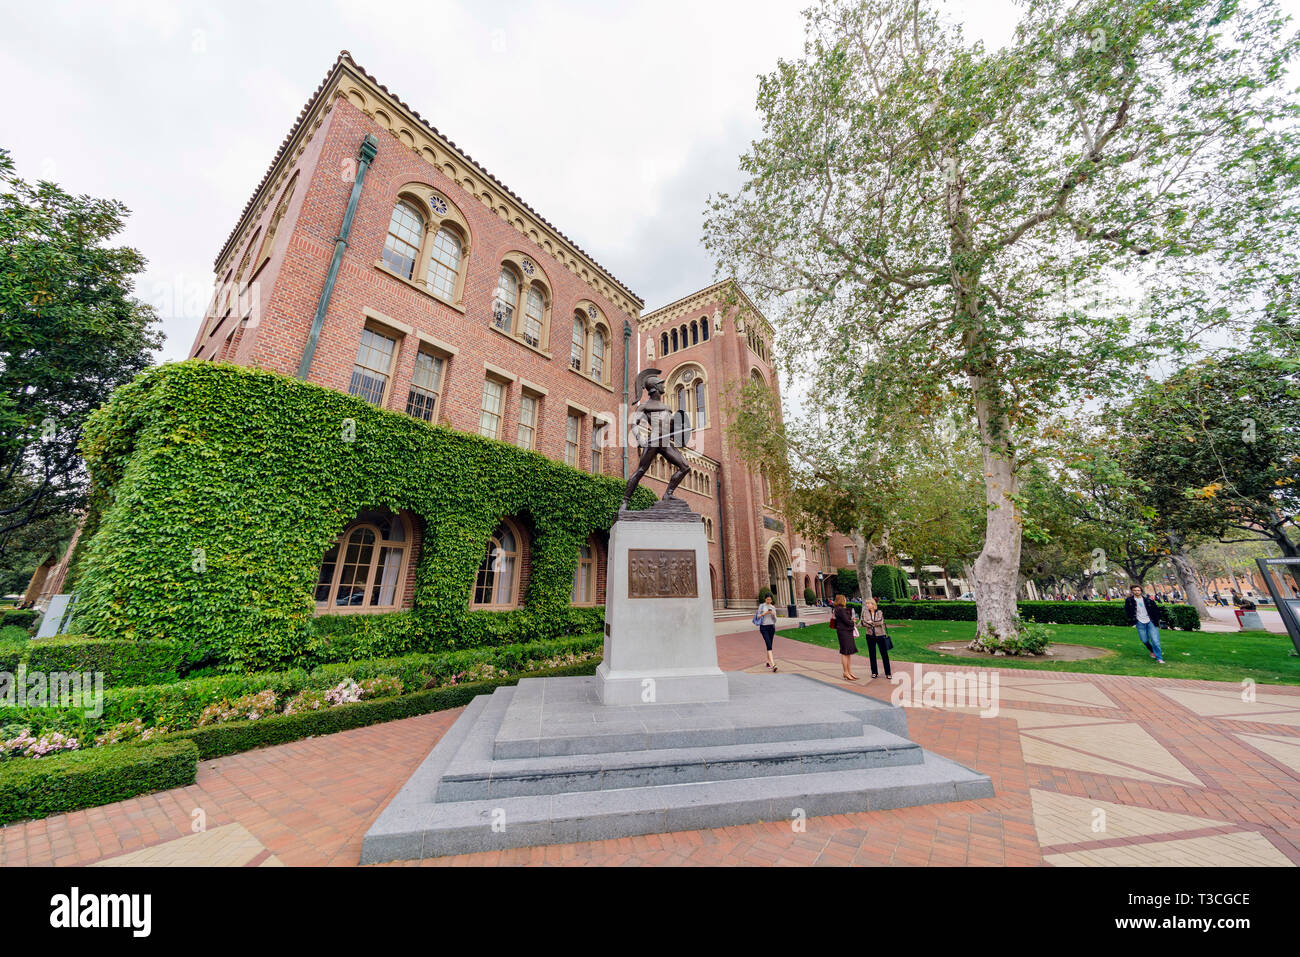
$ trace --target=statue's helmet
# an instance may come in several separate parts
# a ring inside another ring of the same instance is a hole
[[[662,376],[662,370],[654,368],[640,370],[636,378],[634,392],[635,400],[639,401],[643,391],[653,388],[662,395],[665,387],[665,382]]]

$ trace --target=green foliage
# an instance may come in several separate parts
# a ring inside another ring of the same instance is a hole
[[[176,740],[142,744],[128,744],[63,753],[35,759],[15,759],[0,763],[0,824],[103,805],[146,793],[194,784],[199,750],[192,741]]]
[[[102,672],[105,687],[162,684],[176,681],[184,664],[185,648],[177,642],[164,641],[60,637],[27,641],[22,658],[28,671]]]
[[[1017,618],[1014,632],[1007,636],[1001,637],[985,632],[980,642],[988,653],[1001,652],[1005,655],[1016,656],[1042,655],[1048,647],[1053,631],[1041,624]]]
[[[1123,601],[1097,602],[1075,601],[1021,601],[1016,603],[1021,621],[1066,624],[1128,626]],[[911,619],[943,621],[976,621],[976,605],[972,602],[933,600],[880,603],[880,607],[887,619]],[[1181,630],[1200,630],[1200,619],[1193,607],[1184,604],[1161,606],[1168,620],[1161,625]]]
[[[184,739],[197,744],[200,759],[207,759],[315,736],[462,706],[480,694],[489,693],[499,687],[516,683],[519,676],[509,677],[439,688],[383,699],[347,704],[289,715],[280,715],[248,721],[225,722],[201,727],[166,736],[163,740]],[[530,673],[527,677],[545,677],[593,674],[599,662],[594,661],[577,665]]]
[[[909,598],[909,586],[906,573],[899,566],[887,565],[877,565],[873,568],[872,577],[872,595],[878,602],[903,600]]]
[[[19,626],[26,630],[32,630],[40,619],[41,613],[34,609],[8,609],[0,612],[0,628],[11,626]]]
[[[569,599],[578,550],[592,532],[609,529],[622,496],[622,482],[588,474],[511,445],[439,427],[373,406],[357,398],[273,373],[188,361],[152,370],[119,391],[87,424],[83,446],[100,508],[99,525],[80,565],[75,631],[100,637],[176,639],[191,645],[193,658],[210,657],[226,668],[258,669],[351,655],[458,648],[592,627],[598,613],[570,608]],[[427,520],[416,576],[413,612],[314,624],[312,591],[323,555],[351,519],[367,508],[408,509]],[[508,614],[468,611],[472,586],[492,531],[508,515],[535,527],[525,608]],[[653,502],[652,492],[638,490],[636,508]]]
[[[484,665],[511,672],[548,666],[552,659],[598,651],[604,642],[601,635],[587,635],[512,645],[323,665],[309,672],[304,669],[214,676],[153,685],[105,689],[102,716],[89,717],[80,709],[0,707],[0,725],[10,724],[31,728],[36,735],[51,730],[76,735],[85,743],[112,726],[139,718],[149,727],[162,727],[175,731],[195,727],[203,710],[210,705],[271,690],[282,700],[305,690],[324,690],[348,678],[358,681],[389,676],[400,678],[407,693],[452,681],[458,676]]]
[[[108,244],[123,227],[127,210],[120,202],[68,194],[51,182],[28,183],[17,177],[9,153],[0,148],[0,576],[10,581],[25,568],[34,567],[71,532],[70,514],[85,502],[86,478],[77,449],[86,415],[106,401],[115,386],[128,381],[148,365],[150,353],[162,343],[152,308],[132,298],[135,276],[145,268],[145,261],[137,250]]]
[[[775,602],[775,594],[770,587],[766,586],[759,589],[757,597],[759,604],[770,598]]]
[[[858,570],[849,568],[839,568],[834,577],[834,589],[836,594],[842,594],[849,598],[859,593],[859,587]]]
[[[813,588],[809,587],[804,589],[804,596],[806,604],[815,604],[818,599],[816,592]]]

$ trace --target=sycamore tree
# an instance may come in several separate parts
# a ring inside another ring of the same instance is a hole
[[[1300,557],[1300,361],[1286,354],[1251,353],[1230,353],[1196,362],[1163,380],[1149,382],[1122,411],[1124,442],[1129,471],[1149,489],[1149,498],[1184,542],[1207,537],[1226,542],[1267,540],[1285,556]]]
[[[39,554],[35,538],[45,528],[44,546],[55,547],[66,532],[67,522],[51,521],[83,506],[88,483],[78,446],[85,417],[106,401],[113,389],[143,371],[160,342],[152,308],[131,297],[135,277],[146,263],[135,249],[110,245],[108,241],[123,228],[126,208],[117,201],[70,195],[50,182],[29,183],[17,177],[10,155],[0,148],[0,572],[22,572],[3,563],[7,548]]]
[[[1219,322],[1223,289],[1252,301],[1289,265],[1296,229],[1296,107],[1278,90],[1298,43],[1272,0],[1026,0],[1011,43],[995,51],[970,42],[926,0],[828,0],[808,12],[806,53],[760,79],[758,102],[764,130],[741,160],[742,189],[709,199],[704,236],[722,274],[733,273],[777,321],[784,366],[813,376],[826,393],[927,414],[958,400],[974,414],[982,454],[988,529],[973,571],[979,635],[1012,636],[1023,526],[1017,500],[1022,446],[1048,411],[1124,382],[1162,350],[1181,349],[1191,332]]]

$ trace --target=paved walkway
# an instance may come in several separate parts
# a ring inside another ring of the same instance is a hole
[[[899,662],[895,676],[952,673],[997,676],[996,716],[981,716],[975,704],[909,709],[910,735],[923,746],[986,773],[997,789],[994,799],[809,819],[803,831],[780,822],[445,858],[424,864],[599,864],[1192,865],[1294,866],[1300,863],[1300,688],[1261,688],[1247,701],[1238,685],[1177,679],[1082,675],[926,665],[922,669]],[[438,713],[203,762],[195,785],[0,829],[0,864],[309,865],[358,863],[363,833],[460,712]],[[881,679],[862,687],[841,682],[836,652],[778,637],[776,651],[782,667],[886,700],[895,688]],[[763,671],[762,641],[753,627],[718,639],[720,662],[726,670]]]

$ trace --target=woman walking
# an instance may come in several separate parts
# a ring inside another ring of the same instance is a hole
[[[858,680],[851,670],[851,656],[858,651],[854,639],[856,628],[852,612],[846,606],[846,601],[843,595],[838,595],[835,599],[831,622],[836,632],[839,644],[844,679],[850,681]]]
[[[876,600],[871,598],[864,602],[861,620],[862,628],[865,634],[871,663],[872,678],[878,678],[876,653],[879,648],[886,679],[892,678],[891,665],[887,650],[892,644],[886,634],[883,612],[879,610]]]
[[[759,606],[755,616],[761,634],[765,642],[767,659],[766,667],[774,672],[779,670],[774,660],[773,653],[773,643],[777,613],[771,595],[767,595]]]

